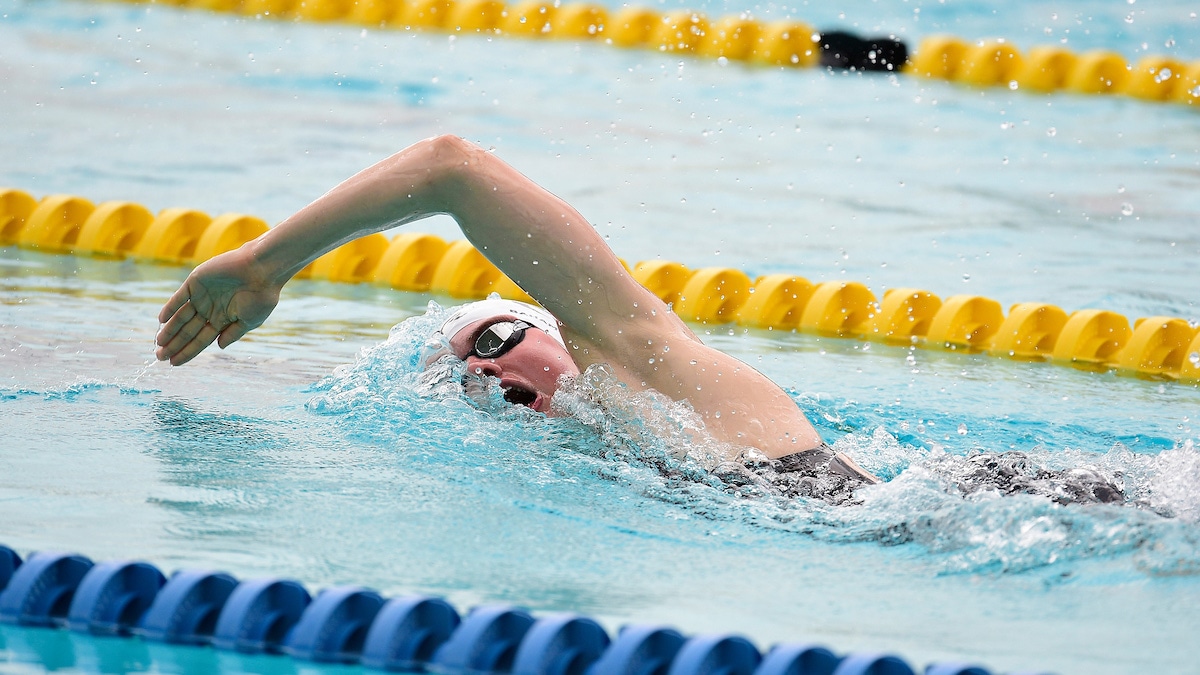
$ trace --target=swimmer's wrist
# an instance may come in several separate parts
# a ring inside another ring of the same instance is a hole
[[[307,262],[305,258],[298,258],[296,254],[288,251],[288,247],[272,240],[271,231],[242,247],[246,257],[244,262],[253,276],[263,281],[266,285],[280,287],[284,285],[302,269]]]

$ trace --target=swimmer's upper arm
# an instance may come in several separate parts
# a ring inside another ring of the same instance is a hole
[[[635,280],[589,222],[577,210],[489,152],[460,139],[448,136],[431,142],[444,146],[442,150],[462,157],[451,165],[461,169],[453,171],[443,186],[446,212],[453,216],[474,246],[565,325],[565,338],[603,352],[618,352],[631,347],[618,342],[635,342],[638,338],[630,335],[630,327],[640,327],[639,333],[681,332],[694,339],[684,324],[668,310],[665,304]]]

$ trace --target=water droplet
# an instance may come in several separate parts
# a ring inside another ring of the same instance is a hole
[[[1057,131],[1055,127],[1050,127],[1049,129],[1048,127],[1046,134],[1050,137],[1054,137],[1057,133]]]
[[[969,282],[971,277],[969,273],[964,273],[962,276],[963,282],[965,283]]]
[[[1130,203],[1126,202],[1121,205],[1121,213],[1126,216],[1132,215],[1134,211],[1134,206]]]
[[[1190,363],[1194,366],[1200,365],[1200,352],[1191,352],[1188,358]]]
[[[966,435],[968,432],[967,426],[963,422],[958,425],[957,431],[959,435]]]

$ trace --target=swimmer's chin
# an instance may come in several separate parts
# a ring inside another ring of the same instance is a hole
[[[527,406],[532,409],[549,417],[567,417],[571,416],[571,412],[555,405],[556,395],[566,386],[568,386],[575,381],[575,376],[564,374],[559,377],[556,390],[550,394],[546,395],[540,392],[536,392],[536,398]]]

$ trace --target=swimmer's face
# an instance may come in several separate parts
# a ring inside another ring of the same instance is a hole
[[[481,358],[474,353],[475,341],[484,330],[497,322],[515,320],[512,316],[502,315],[470,324],[451,339],[450,346],[455,355],[466,362],[468,373],[498,378],[507,401],[526,406],[543,413],[550,413],[552,398],[558,387],[559,378],[564,375],[577,376],[580,371],[566,350],[555,340],[538,328],[528,327],[522,340],[509,350],[494,358]]]

